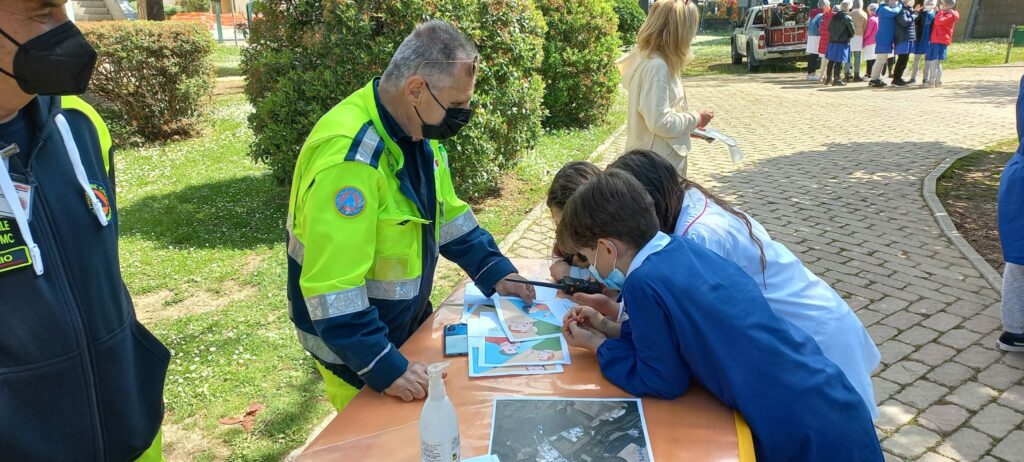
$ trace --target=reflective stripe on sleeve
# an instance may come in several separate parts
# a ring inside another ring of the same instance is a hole
[[[368,309],[370,305],[368,300],[367,291],[365,286],[360,286],[355,288],[339,291],[329,293],[307,298],[305,300],[311,320],[315,321],[354,313]]]
[[[369,280],[366,281],[366,286],[368,297],[372,299],[385,300],[408,300],[416,297],[419,293],[421,285],[421,278],[417,277],[412,279],[391,281]]]
[[[440,237],[439,241],[442,246],[456,239],[478,227],[479,225],[471,209],[442,225],[440,231]]]

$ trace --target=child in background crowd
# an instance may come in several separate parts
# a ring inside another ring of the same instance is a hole
[[[851,46],[852,60],[847,63],[846,70],[846,78],[849,82],[851,71],[851,63],[853,71],[853,81],[858,82],[862,82],[860,69],[862,54],[864,47],[864,41],[868,19],[868,15],[863,8],[863,0],[853,0],[850,15],[855,27],[855,34],[850,43]]]
[[[925,0],[923,7],[923,11],[919,13],[916,22],[916,34],[918,39],[915,45],[911,77],[908,83],[912,84],[916,83],[916,78],[920,64],[924,61],[924,67],[922,84],[926,87],[929,83],[929,70],[924,59],[930,47],[931,41],[930,42],[932,24],[935,18],[936,0]]]
[[[931,87],[942,87],[942,72],[941,61],[947,59],[948,47],[952,42],[952,38],[956,23],[959,19],[959,13],[952,8],[956,5],[956,0],[943,0],[941,10],[936,15],[932,25],[931,42],[926,58],[926,66],[930,65]]]
[[[896,17],[896,25],[894,37],[894,53],[898,56],[895,67],[892,83],[895,86],[906,86],[907,82],[903,78],[904,73],[909,61],[909,55],[913,51],[916,38],[916,23],[917,13],[914,4],[914,0],[904,0],[904,7]]]
[[[807,81],[817,81],[821,79],[817,74],[817,70],[821,64],[821,57],[818,53],[820,41],[820,30],[822,23],[822,12],[814,13],[824,7],[825,1],[823,0],[819,2],[819,8],[812,11],[807,30],[807,43],[806,47],[808,71]]]
[[[997,341],[997,347],[1005,351],[1024,352],[1024,239],[1020,238],[1024,235],[1024,78],[1021,78],[1017,103],[1017,133],[1019,144],[1018,150],[1008,163],[1001,176],[998,198],[998,217],[999,231],[1005,264],[1003,279],[1001,310],[1004,331]]]
[[[893,47],[895,38],[896,22],[896,18],[902,11],[902,5],[896,0],[887,0],[887,4],[877,8],[878,28],[876,34],[876,50],[877,57],[871,72],[871,78],[869,85],[876,88],[881,88],[887,85],[881,81],[881,76],[889,56],[893,51]]]
[[[587,182],[568,202],[556,234],[559,247],[588,256],[594,277],[609,287],[621,289],[622,300],[630,307],[629,320],[618,325],[587,307],[575,307],[566,317],[563,331],[569,344],[595,351],[603,376],[632,395],[674,399],[685,394],[694,380],[729,407],[741,413],[751,428],[757,461],[883,461],[883,457],[870,416],[862,400],[840,369],[826,358],[810,336],[773,313],[753,280],[735,264],[694,242],[660,232],[651,197],[629,173],[610,169]]]
[[[868,5],[868,19],[864,36],[864,45],[863,56],[866,61],[866,66],[865,75],[870,79],[872,71],[876,58],[876,37],[879,23],[877,13],[878,3],[872,3]]]
[[[839,12],[832,16],[829,25],[829,43],[827,52],[828,66],[827,73],[832,76],[833,86],[845,86],[846,84],[840,77],[844,65],[850,60],[850,42],[855,34],[855,27],[853,21],[848,13],[851,7],[851,0],[843,0],[839,6]]]
[[[828,0],[823,1],[824,11],[821,17],[820,34],[820,39],[818,49],[818,53],[823,59],[821,64],[822,68],[822,82],[828,86],[831,82],[832,76],[828,69],[827,51],[829,43],[829,26],[831,19],[834,15],[833,8]]]

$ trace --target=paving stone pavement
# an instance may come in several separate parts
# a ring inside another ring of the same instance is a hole
[[[943,89],[870,89],[861,83],[838,89],[801,81],[802,75],[747,75],[686,79],[685,86],[691,107],[714,109],[718,115],[712,125],[737,138],[747,156],[741,163],[731,163],[723,147],[695,142],[689,165],[689,176],[742,207],[845,297],[869,331],[882,353],[882,365],[875,372],[874,383],[881,414],[876,425],[887,460],[958,461],[990,460],[1024,462],[1024,354],[1004,354],[993,347],[1000,332],[999,295],[941,232],[922,196],[922,181],[941,161],[953,155],[1015,136],[1014,104],[1024,65],[946,71]],[[550,254],[554,227],[542,206],[502,246],[514,257],[543,258]],[[621,135],[596,157],[605,165],[620,154],[625,141]]]

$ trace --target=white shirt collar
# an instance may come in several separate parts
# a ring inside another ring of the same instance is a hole
[[[632,261],[626,273],[627,277],[635,270],[641,266],[647,257],[661,250],[669,244],[672,239],[666,234],[659,231],[636,255]]]
[[[708,206],[708,198],[696,188],[688,188],[685,192],[679,217],[674,230],[674,234],[682,236],[689,228],[696,221],[704,214]]]

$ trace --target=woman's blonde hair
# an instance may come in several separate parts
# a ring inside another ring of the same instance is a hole
[[[639,31],[637,39],[638,48],[645,54],[657,53],[664,59],[672,75],[678,75],[691,56],[690,49],[691,42],[697,32],[700,14],[697,7],[692,0],[659,0],[651,6],[649,15]]]

